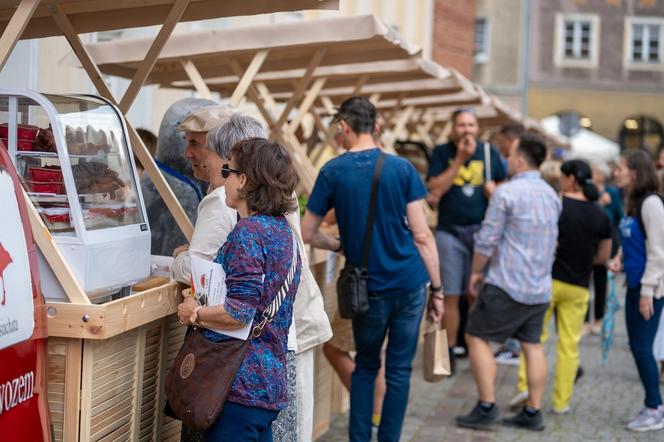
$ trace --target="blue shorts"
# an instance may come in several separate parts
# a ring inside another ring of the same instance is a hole
[[[438,229],[435,233],[436,242],[439,255],[441,280],[445,296],[461,296],[467,293],[471,270],[472,258],[472,252],[458,239],[454,235]]]

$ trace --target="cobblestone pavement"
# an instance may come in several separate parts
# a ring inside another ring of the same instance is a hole
[[[621,309],[616,315],[616,332],[608,363],[601,363],[600,336],[587,335],[580,344],[581,361],[585,374],[576,385],[570,415],[558,416],[548,411],[551,406],[551,371],[555,362],[555,340],[546,346],[549,363],[549,382],[544,404],[546,429],[541,434],[499,427],[496,432],[476,431],[457,428],[453,423],[455,415],[467,413],[476,403],[476,392],[467,360],[461,360],[458,364],[456,375],[437,384],[429,384],[423,381],[421,374],[421,354],[416,357],[411,386],[410,401],[401,440],[415,442],[452,441],[536,441],[540,442],[559,441],[664,441],[664,430],[642,434],[633,433],[624,429],[626,420],[643,406],[643,392],[633,360],[627,346],[627,338],[623,319],[624,313]],[[515,391],[517,367],[499,366],[497,378],[497,401],[503,415],[510,413],[507,404]],[[346,441],[348,416],[344,414],[333,418],[329,432],[317,440],[323,442]]]

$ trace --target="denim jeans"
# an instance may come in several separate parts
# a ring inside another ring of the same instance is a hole
[[[226,402],[222,411],[218,419],[205,433],[205,442],[273,442],[271,425],[279,413],[277,410],[269,410],[246,406],[230,402]]]
[[[387,389],[384,399],[378,437],[379,441],[399,441],[408,400],[412,362],[417,348],[419,329],[426,298],[424,285],[410,292],[395,294],[371,294],[369,312],[360,318],[353,319],[353,332],[357,353],[355,359],[356,366],[351,379],[351,387],[349,436],[351,442],[371,441],[372,416],[375,380],[381,364],[381,348],[387,334],[386,367],[385,373]]]
[[[647,322],[639,312],[640,288],[628,289],[625,302],[625,314],[630,348],[639,372],[640,378],[646,393],[645,402],[645,407],[654,409],[662,404],[659,382],[659,369],[653,354],[653,345],[657,331],[662,310],[664,306],[664,298],[653,299],[654,314]]]

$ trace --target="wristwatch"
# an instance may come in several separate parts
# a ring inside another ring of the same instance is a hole
[[[429,292],[432,298],[440,299],[444,299],[444,297],[442,294],[442,286],[434,287],[436,286],[430,285],[429,290]],[[441,293],[437,296],[435,294],[437,293]]]

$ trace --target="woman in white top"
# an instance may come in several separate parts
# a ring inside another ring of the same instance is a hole
[[[226,197],[224,187],[225,180],[221,174],[221,168],[223,164],[228,162],[231,148],[238,142],[246,138],[265,137],[265,133],[262,126],[257,120],[237,114],[233,114],[219,126],[208,132],[207,139],[207,145],[208,153],[202,166],[206,169],[209,180],[208,194],[204,197],[198,207],[198,215],[191,242],[188,247],[179,247],[174,253],[175,260],[172,266],[173,275],[175,279],[186,284],[190,284],[191,276],[191,255],[210,261],[214,259],[221,245],[225,243],[228,235],[237,222],[237,212],[226,205]]]

